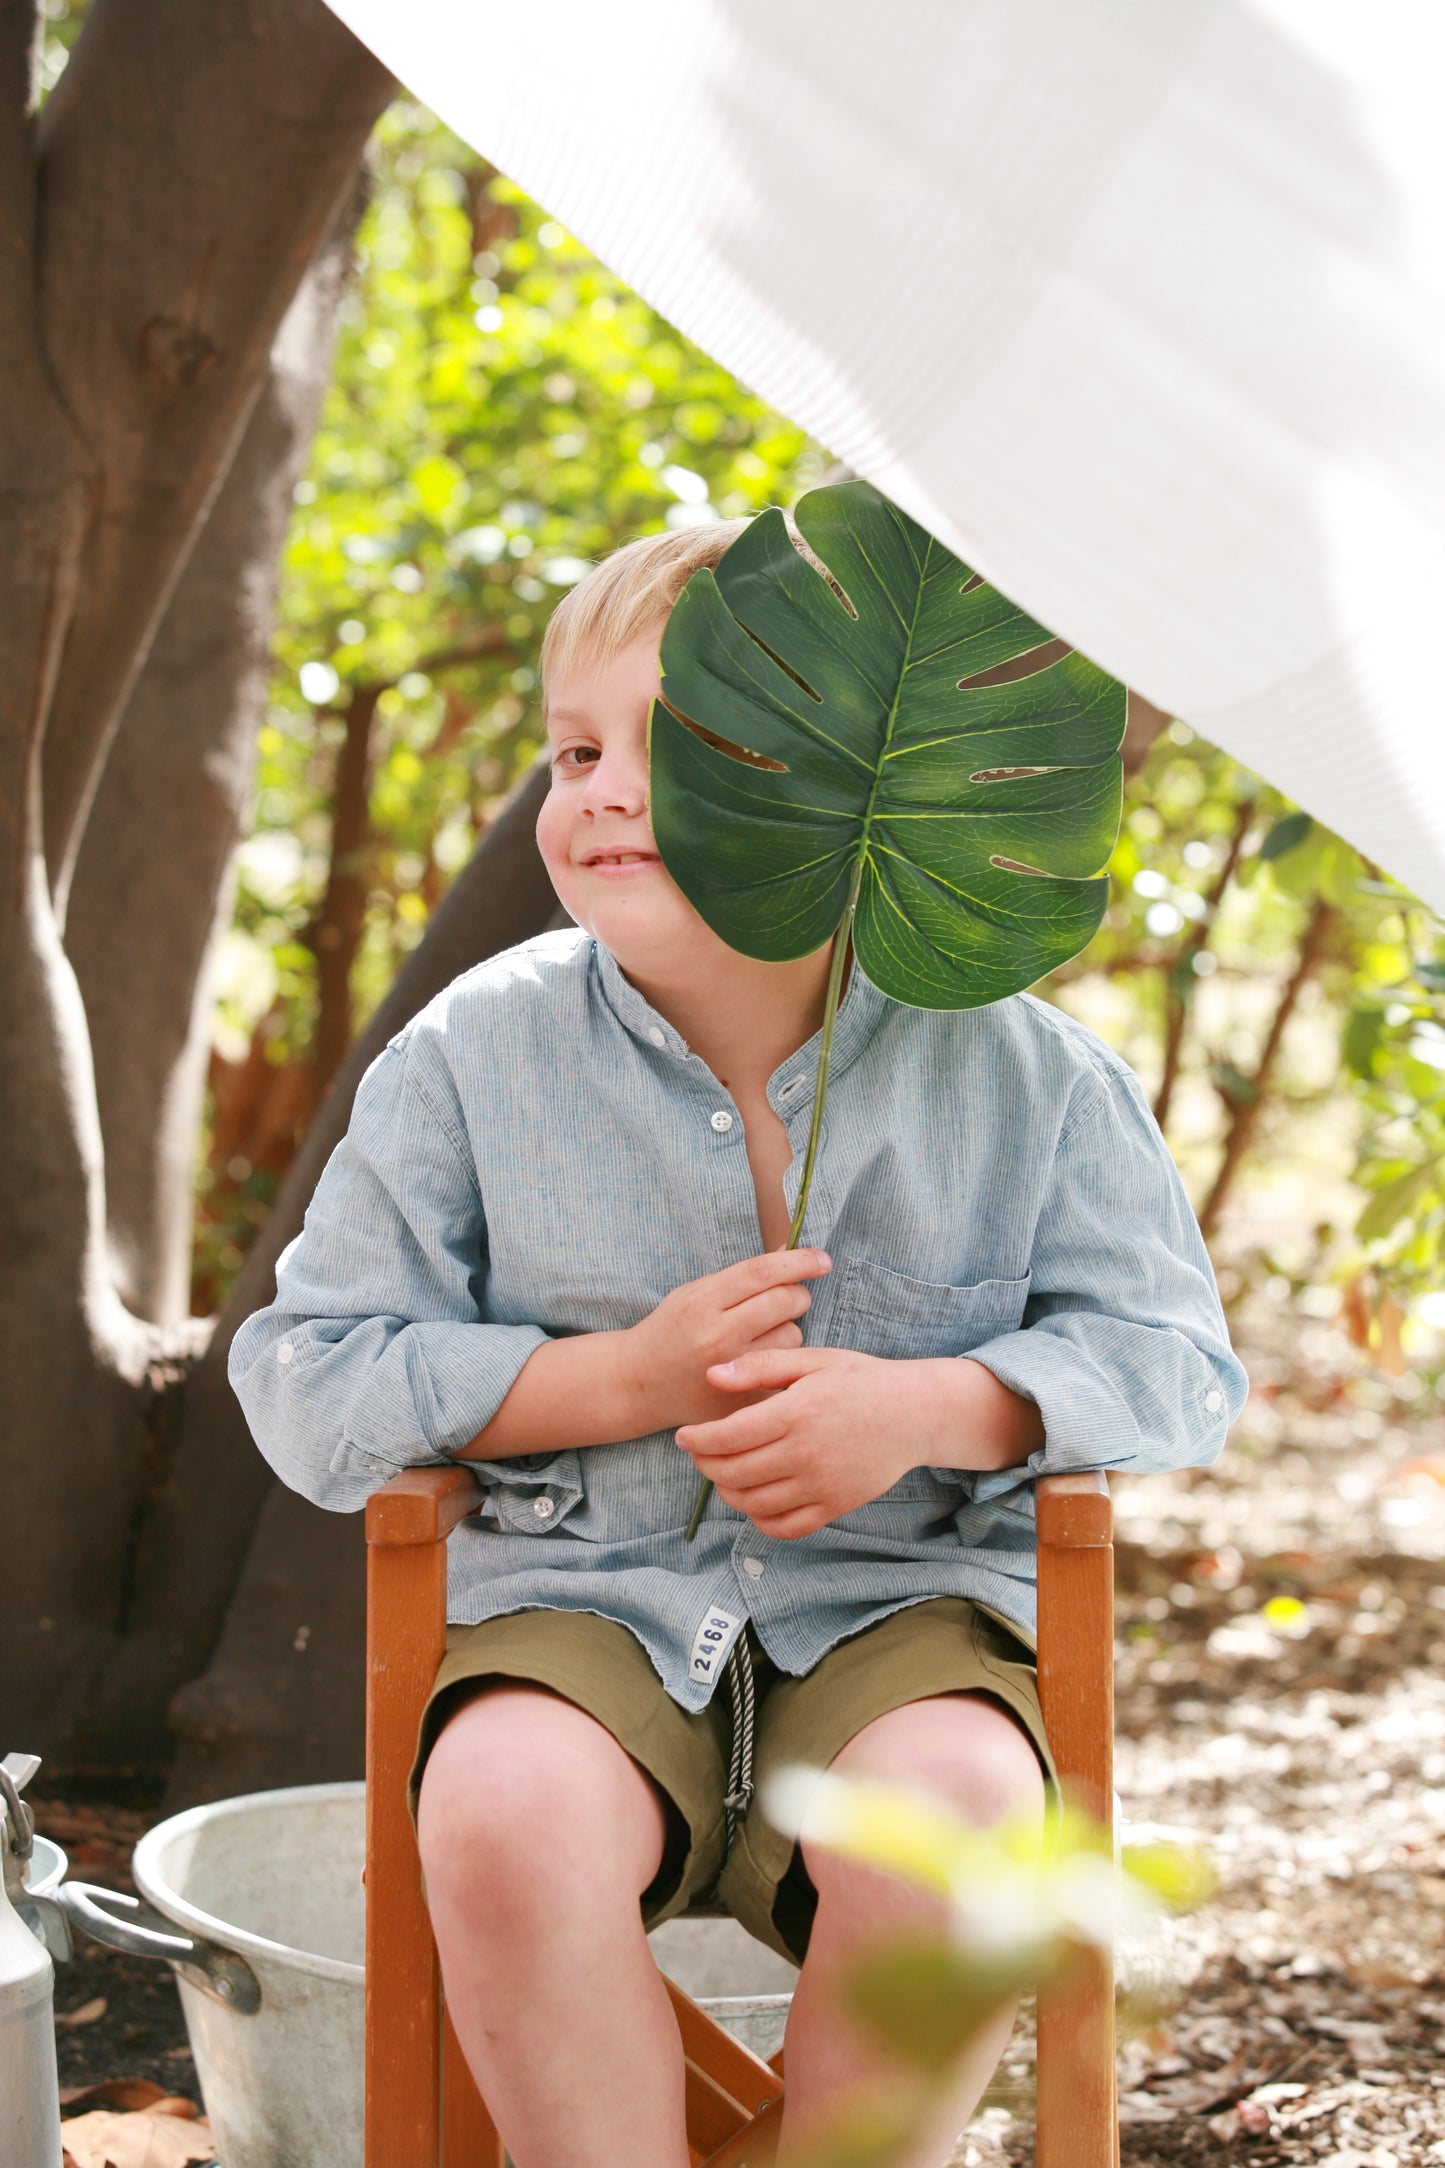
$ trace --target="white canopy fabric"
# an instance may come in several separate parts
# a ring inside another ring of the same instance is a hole
[[[1445,17],[1412,0],[928,0],[555,0],[503,7],[484,0],[330,0],[336,12],[418,96],[697,343],[875,484],[1061,637],[1273,782],[1428,901],[1445,908],[1445,746],[1438,630],[1445,605],[1445,133],[1438,114]]]

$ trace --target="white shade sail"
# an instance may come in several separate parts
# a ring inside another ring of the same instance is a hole
[[[497,7],[484,0],[331,0],[335,10],[405,84],[705,350],[869,479],[1060,636],[1273,782],[1427,900],[1445,907],[1445,749],[1437,630],[1445,605],[1445,132],[1438,117],[1445,16],[1413,0],[926,0],[620,0]]]

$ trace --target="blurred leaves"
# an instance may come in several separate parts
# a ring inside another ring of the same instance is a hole
[[[211,1121],[199,1181],[194,1308],[217,1306],[315,1103],[304,1074],[316,1058],[322,957],[344,947],[354,1029],[373,1011],[502,797],[534,758],[543,739],[536,699],[541,636],[553,607],[592,563],[635,535],[785,504],[824,472],[828,456],[689,343],[513,186],[409,99],[386,113],[370,146],[370,203],[358,235],[354,284],[344,302],[335,371],[287,540],[269,711],[259,737],[251,832],[237,855],[233,927],[221,947],[215,994]],[[337,761],[362,706],[367,711],[365,820],[340,869],[359,892],[357,926],[330,923]]]
[[[1008,2005],[1047,1968],[1047,1953],[1033,1948],[975,1954],[933,1937],[900,1938],[858,1964],[849,1981],[848,1996],[850,2009],[882,2046],[931,2076],[941,2076],[994,2014]]]
[[[842,2102],[836,2141],[808,2155],[808,2168],[854,2168],[897,2161],[939,2115],[970,2044],[1028,1988],[1054,1979],[1124,1934],[1138,1935],[1168,1911],[1191,1910],[1214,1893],[1213,1869],[1201,1846],[1156,1832],[1124,1846],[1116,1865],[1112,1832],[1065,1805],[979,1827],[939,1801],[892,1785],[796,1767],[778,1772],[764,1789],[763,1810],[781,1831],[903,1879],[943,1900],[947,1908],[936,1929],[917,1929],[875,1945],[850,1968],[845,1989],[851,2015],[902,2070],[895,2092]]]

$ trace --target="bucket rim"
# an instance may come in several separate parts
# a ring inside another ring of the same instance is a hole
[[[25,1870],[22,1880],[23,1889],[28,1896],[53,1898],[69,1871],[68,1854],[53,1840],[38,1831],[34,1833],[32,1857]],[[42,1852],[52,1856],[42,1872],[37,1872]]]
[[[169,1817],[145,1833],[135,1848],[130,1872],[143,1897],[163,1916],[199,1937],[252,1959],[267,1960],[313,1976],[353,1986],[364,1984],[364,1965],[331,1958],[263,1937],[202,1910],[173,1890],[161,1872],[159,1854],[185,1831],[261,1808],[365,1800],[364,1779],[256,1791],[194,1806]]]

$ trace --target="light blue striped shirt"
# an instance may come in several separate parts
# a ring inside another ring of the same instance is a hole
[[[701,1708],[745,1618],[782,1671],[806,1673],[832,1645],[896,1609],[935,1595],[968,1596],[1033,1639],[1035,1568],[1034,1476],[1091,1468],[1162,1469],[1212,1460],[1245,1396],[1201,1236],[1172,1161],[1129,1068],[1081,1025],[1027,994],[965,1013],[916,1010],[883,997],[855,967],[838,1015],[822,1143],[805,1234],[834,1259],[802,1323],[806,1341],[895,1359],[970,1355],[1041,1408],[1047,1442],[1024,1467],[982,1474],[920,1466],[877,1499],[800,1541],[771,1540],[714,1497],[693,1545],[683,1537],[698,1476],[670,1432],[581,1450],[475,1462],[479,1509],[450,1537],[449,1616],[460,1623],[537,1606],[598,1612],[634,1630],[678,1703]],[[246,1321],[230,1350],[230,1376],[261,1449],[285,1481],[324,1507],[348,1511],[402,1467],[446,1463],[489,1422],[532,1351],[549,1336],[631,1327],[676,1286],[757,1254],[762,1244],[741,1116],[729,1093],[591,936],[571,930],[530,941],[463,974],[413,1019],[369,1067],[298,1236],[279,1259],[275,1302]],[[791,1210],[810,1118],[817,1038],[776,1069],[767,1093],[795,1148],[785,1187]]]

